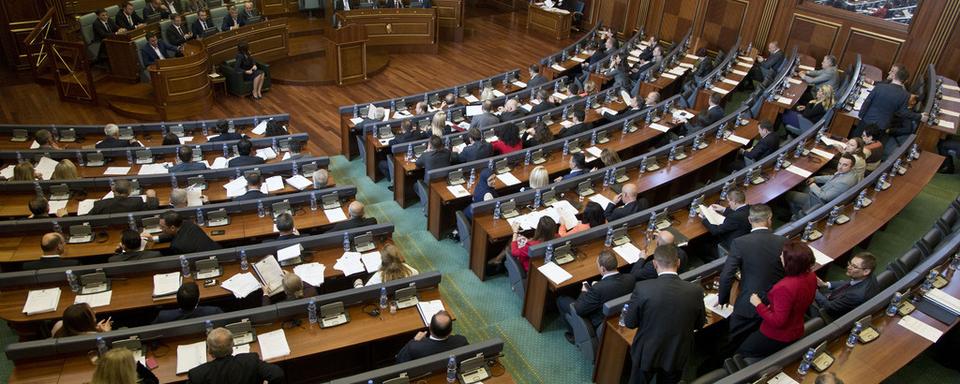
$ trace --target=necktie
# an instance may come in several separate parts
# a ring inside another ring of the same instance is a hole
[[[130,26],[134,26],[134,24],[131,16],[129,15],[125,16],[127,17],[128,23]]]
[[[207,29],[205,22],[202,20],[200,21],[202,29],[205,30]]]
[[[828,299],[832,300],[836,298],[840,297],[841,293],[851,287],[853,285],[849,283],[851,282],[845,282],[843,285],[831,291],[828,297]]]
[[[111,28],[110,28],[108,23],[106,22],[102,22],[104,26],[106,31],[109,32],[111,32]]]

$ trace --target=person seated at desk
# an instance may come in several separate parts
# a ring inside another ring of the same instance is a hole
[[[453,132],[452,128],[446,123],[447,114],[443,111],[439,111],[433,115],[430,125],[430,129],[429,134],[443,138],[442,137]]]
[[[139,260],[154,258],[163,256],[160,252],[144,249],[146,242],[143,241],[138,232],[130,229],[125,229],[121,235],[121,240],[116,253],[108,258],[108,263]]]
[[[260,13],[254,6],[253,1],[247,1],[243,3],[243,9],[239,13],[239,18],[241,25],[245,25],[249,23],[252,18],[260,17]]]
[[[538,189],[547,187],[550,183],[549,174],[544,166],[538,165],[531,170],[529,174],[528,182],[530,189]]]
[[[488,100],[483,102],[481,107],[482,113],[471,118],[470,125],[471,128],[475,127],[479,129],[492,125],[500,123],[500,119],[492,113],[492,103]]]
[[[611,222],[648,208],[648,203],[646,199],[642,198],[638,198],[638,189],[636,185],[632,183],[628,183],[623,186],[621,192],[615,198],[612,203],[607,205],[604,212],[608,222]]]
[[[748,74],[745,86],[747,90],[754,90],[753,80],[762,84],[766,79],[770,79],[779,69],[784,59],[784,54],[777,41],[770,41],[767,46],[768,55],[765,57],[758,55],[756,58],[757,65],[752,66]]]
[[[590,172],[586,163],[585,156],[582,152],[571,155],[569,162],[570,171],[567,175],[558,177],[555,180],[555,182],[559,182],[566,179],[570,179]]]
[[[834,106],[834,99],[835,93],[833,88],[830,84],[825,84],[816,90],[816,98],[805,105],[797,105],[794,109],[786,111],[782,116],[782,120],[788,133],[795,137],[800,135],[807,130],[813,127],[815,123],[822,119],[826,112]]]
[[[716,225],[710,223],[705,217],[704,213],[700,212],[701,223],[706,227],[710,234],[719,240],[716,251],[713,255],[713,259],[727,255],[734,239],[744,235],[750,233],[752,228],[748,218],[749,217],[750,207],[746,202],[746,193],[741,189],[738,188],[729,190],[726,197],[727,207],[717,204],[711,204],[708,208],[718,213],[724,217],[723,223]]]
[[[191,172],[209,169],[205,163],[193,161],[193,149],[189,146],[183,145],[178,148],[177,156],[180,161],[180,163],[173,166],[168,169],[168,173],[174,174],[184,172]]]
[[[545,112],[558,106],[556,101],[547,89],[541,88],[536,93],[534,99],[531,103],[533,106],[530,113],[532,115],[539,114]]]
[[[96,10],[97,19],[99,19],[93,23],[92,28],[94,37],[92,42],[100,42],[104,39],[113,35],[122,30],[115,21],[111,20],[106,10],[102,8]],[[101,44],[97,57],[98,61],[106,59],[106,49],[104,44]]]
[[[771,122],[764,120],[759,125],[758,129],[760,138],[756,140],[753,146],[748,150],[741,148],[740,150],[743,155],[745,166],[751,166],[760,160],[772,154],[779,148],[780,140],[778,133],[774,130]]]
[[[799,72],[802,80],[813,88],[809,91],[811,94],[820,87],[827,85],[834,89],[836,88],[838,75],[836,65],[836,58],[832,55],[827,55],[823,57],[820,70],[804,71]]]
[[[289,133],[285,126],[282,122],[270,120],[266,124],[266,128],[263,136],[270,137],[288,135]]]
[[[373,225],[378,223],[377,219],[372,217],[370,218],[365,217],[365,208],[364,204],[358,201],[352,201],[348,207],[349,219],[344,221],[337,222],[325,232],[331,233],[329,232],[345,231],[350,229]]]
[[[62,234],[55,232],[45,233],[41,238],[41,250],[42,254],[40,259],[26,262],[23,265],[23,270],[37,270],[42,269],[63,267],[76,266],[80,264],[78,260],[72,259],[62,259],[61,256],[63,254],[66,241]]]
[[[745,358],[762,359],[782,349],[802,337],[804,333],[804,315],[814,299],[817,287],[817,277],[812,271],[815,261],[814,254],[808,245],[795,238],[784,243],[780,259],[784,269],[784,276],[766,294],[766,304],[755,291],[748,298],[762,321],[759,329],[748,336],[736,352]]]
[[[28,161],[25,161],[18,164],[14,167],[14,171],[13,178],[9,181],[29,181],[42,180],[42,174],[34,168],[33,164]]]
[[[143,15],[143,19],[148,20],[155,14],[159,14],[159,19],[166,19],[170,17],[171,13],[169,7],[160,0],[149,0],[145,6],[142,11]]]
[[[221,31],[235,30],[245,25],[244,21],[239,18],[238,11],[235,5],[230,5],[228,8],[228,15],[224,17],[222,22]]]
[[[265,73],[258,68],[254,59],[250,53],[248,43],[244,41],[240,41],[237,46],[237,52],[234,65],[234,70],[238,71],[242,71],[244,77],[244,81],[253,81],[253,87],[251,95],[255,100],[263,99],[262,88],[265,81]]]
[[[556,137],[559,138],[564,138],[576,135],[587,131],[591,129],[591,124],[584,122],[586,114],[584,110],[576,107],[570,115],[570,119],[572,123],[569,127],[561,128]]]
[[[527,85],[527,89],[533,89],[542,85],[549,81],[540,73],[540,66],[535,64],[528,67],[528,72],[530,77],[526,83]]]
[[[426,139],[431,136],[429,132],[420,129],[419,125],[412,124],[411,120],[408,119],[401,121],[400,132],[384,146],[389,147],[393,145],[401,144]],[[378,168],[388,181],[391,181],[388,165],[388,162],[393,160],[389,158],[378,161]]]
[[[263,158],[256,156],[251,156],[253,144],[249,139],[243,138],[236,145],[238,156],[228,161],[228,167],[234,167],[263,164],[266,162]]]
[[[428,113],[429,111],[429,106],[426,102],[420,101],[415,104],[413,112],[413,115],[416,116]]]
[[[187,0],[187,12],[193,12],[198,13],[202,10],[210,9],[207,0]]]
[[[443,110],[446,109],[462,106],[462,104],[458,100],[456,95],[451,92],[444,95],[444,98],[439,109]]]
[[[381,265],[378,271],[374,273],[366,283],[365,286],[383,283],[416,275],[420,272],[405,262],[404,258],[400,253],[397,247],[392,244],[386,244],[380,252],[381,256]]]
[[[133,353],[130,349],[120,347],[110,349],[96,361],[96,368],[90,381],[89,384],[108,384],[127,383],[150,384],[159,384],[159,381],[153,373],[142,364],[135,360]]]
[[[444,146],[441,138],[436,135],[432,135],[429,140],[427,150],[415,161],[416,167],[424,169],[424,181],[427,182],[426,178],[427,174],[430,170],[450,166],[452,162],[452,152]]]
[[[172,132],[168,132],[165,136],[164,134],[161,144],[162,146],[175,145],[181,145],[179,138],[176,134]]]
[[[213,33],[217,32],[216,27],[213,23],[209,18],[209,11],[205,8],[197,11],[197,20],[195,20],[192,26],[193,35],[199,38],[206,37],[204,32],[208,29],[213,28]]]
[[[650,35],[645,41],[647,45],[641,52],[637,57],[642,61],[649,61],[653,56],[653,51],[655,47],[659,46],[659,39],[654,35]]]
[[[194,282],[183,282],[177,291],[176,296],[178,307],[175,309],[161,310],[152,324],[160,324],[180,320],[196,318],[223,313],[220,308],[213,306],[199,306],[200,294],[198,285]]]
[[[294,218],[290,213],[284,213],[276,217],[275,224],[278,234],[276,238],[263,241],[268,242],[281,241],[299,238],[300,234],[295,227]]]
[[[76,165],[72,161],[68,159],[61,159],[55,167],[53,174],[51,176],[50,180],[78,180],[83,178],[80,175]]]
[[[113,197],[99,200],[95,202],[88,215],[96,215],[135,212],[157,209],[159,203],[154,190],[150,188],[143,193],[147,197],[145,202],[140,196],[130,196],[132,185],[130,181],[125,179],[120,179],[115,181],[114,185],[112,189]]]
[[[687,254],[683,249],[676,245],[676,239],[673,233],[667,230],[658,230],[655,234],[657,249],[661,247],[675,247],[678,258],[679,264],[677,268],[679,273],[685,272],[689,267]],[[653,262],[655,260],[652,253],[644,258],[635,262],[631,268],[630,273],[637,281],[641,281],[658,278],[657,271]]]
[[[164,208],[185,208],[189,206],[189,199],[188,194],[192,192],[182,188],[175,188],[171,190],[168,205],[161,207]],[[209,203],[208,197],[204,195],[200,195],[201,204]],[[200,193],[198,191],[192,193]]]
[[[141,237],[152,243],[170,242],[170,246],[164,254],[186,254],[220,249],[222,247],[210,238],[204,230],[191,221],[185,221],[176,211],[170,210],[163,213],[160,218],[160,227],[162,231],[159,235],[155,236],[150,235],[145,232],[141,232]]]
[[[480,202],[493,199],[497,197],[497,190],[491,186],[495,183],[496,177],[490,168],[484,167],[479,173],[473,192],[471,203],[468,207],[463,210],[464,214],[468,220],[472,221],[473,217],[473,205]]]
[[[519,261],[525,272],[528,272],[530,268],[530,260],[529,251],[530,247],[556,238],[558,231],[557,224],[550,216],[543,216],[539,221],[534,234],[533,238],[528,239],[519,233],[519,226],[512,224],[513,234],[510,246],[510,257],[514,257]],[[490,261],[496,261],[503,262],[503,258],[499,257]]]
[[[506,101],[504,105],[500,109],[500,117],[499,117],[502,122],[505,122],[521,118],[526,116],[526,111],[520,107],[520,102],[515,98],[511,98]]]
[[[216,125],[215,129],[218,134],[213,137],[208,139],[208,142],[214,142],[233,141],[242,139],[244,136],[237,132],[230,132],[230,127],[226,120],[219,120]]]
[[[628,108],[614,114],[604,111],[603,116],[606,120],[611,121],[615,120],[619,116],[633,113],[637,111],[645,110],[654,107],[660,100],[660,92],[652,91],[647,94],[641,105],[639,97],[631,99]]]
[[[871,252],[861,252],[852,257],[846,266],[846,276],[850,279],[829,282],[825,282],[817,278],[817,287],[827,292],[817,291],[813,308],[815,313],[823,312],[831,318],[836,319],[856,308],[874,296],[877,292],[879,285],[872,273],[876,266],[876,258]]]
[[[269,194],[262,192],[261,188],[262,182],[262,173],[252,172],[243,176],[247,182],[246,192],[242,195],[234,197],[233,201],[257,200],[269,197]]]
[[[786,198],[794,219],[798,218],[827,202],[832,200],[856,184],[857,176],[852,170],[855,160],[852,155],[844,153],[839,156],[836,174],[830,175],[815,176],[806,180],[806,185],[798,191],[788,191]]]
[[[589,320],[594,329],[598,327],[606,320],[602,310],[604,302],[632,293],[636,279],[630,274],[622,274],[617,271],[618,261],[616,256],[609,250],[601,250],[597,258],[596,264],[600,275],[600,279],[591,283],[586,281],[582,283],[580,293],[577,299],[564,295],[557,297],[556,302],[558,310],[564,320],[569,316],[577,316]],[[564,321],[566,328],[564,335],[567,341],[574,345],[575,342],[572,326],[568,321]]]
[[[312,297],[318,295],[316,288],[309,284],[304,284],[301,278],[293,272],[285,272],[282,279],[283,292],[280,292],[271,297],[271,296],[264,294],[262,300],[262,305],[264,306],[282,302],[295,300],[307,297]]]
[[[119,137],[119,127],[115,124],[106,124],[104,128],[104,139],[95,144],[95,148],[100,149],[122,148],[133,147],[142,147],[141,143],[134,139],[128,140],[121,140]]]
[[[399,352],[396,357],[397,363],[401,363],[444,352],[468,345],[468,341],[463,335],[451,335],[453,326],[453,321],[450,315],[445,310],[441,310],[432,316],[429,328],[429,334],[425,331],[418,332],[414,339],[408,342]]]
[[[589,201],[578,215],[580,219],[574,223],[566,223],[566,216],[560,215],[560,224],[558,230],[558,236],[562,237],[568,235],[584,231],[594,227],[600,226],[606,222],[603,209],[597,202]],[[568,230],[567,227],[573,224],[572,228]]]
[[[568,96],[562,100],[559,104],[562,105],[570,105],[575,103],[583,98],[581,94],[581,87],[576,83],[572,83],[567,88],[567,92]],[[582,107],[579,107],[575,109],[582,109]]]
[[[856,181],[858,182],[862,180],[865,174],[866,168],[866,160],[867,156],[864,151],[864,140],[860,137],[850,138],[845,144],[836,144],[832,147],[840,153],[847,153],[853,156],[854,160],[854,164],[852,172],[856,175]]]
[[[522,144],[523,148],[530,148],[538,145],[547,143],[554,140],[554,136],[551,130],[542,121],[532,124],[534,125],[524,131],[521,136]]]
[[[57,209],[59,210],[54,214],[49,213],[49,203],[47,199],[36,195],[28,204],[28,208],[31,213],[27,218],[29,219],[38,218],[61,217],[65,216],[69,213],[66,208]]]
[[[882,140],[883,132],[877,125],[870,125],[866,126],[860,136],[864,143],[863,152],[865,154],[866,168],[867,171],[872,171],[877,168],[882,160],[883,154],[883,144]]]
[[[179,55],[182,51],[182,46],[178,47],[171,45],[165,41],[159,39],[156,32],[150,31],[146,35],[148,43],[142,47],[140,51],[143,61],[143,66],[147,67],[160,60]]]
[[[724,117],[724,108],[720,105],[722,98],[719,93],[714,92],[709,95],[708,102],[708,108],[695,116],[692,121],[679,125],[674,129],[670,131],[673,135],[683,136],[687,135],[690,131],[695,131],[701,128],[707,127],[715,123]]]
[[[453,163],[465,163],[489,157],[493,155],[494,149],[492,145],[483,139],[482,135],[479,129],[472,127],[468,129],[467,136],[469,144],[463,147],[459,153],[453,153]]]
[[[621,162],[621,160],[617,152],[609,148],[605,148],[601,151],[600,160],[604,167],[608,167],[617,164]]]
[[[493,152],[498,155],[508,154],[523,149],[523,142],[520,138],[519,131],[516,125],[509,123],[501,125],[499,125],[493,129],[497,136],[497,140],[492,143]]]
[[[115,31],[120,32],[132,31],[145,25],[141,16],[136,13],[132,2],[128,2],[124,4],[122,11],[116,14],[115,19],[115,24],[119,28]]]
[[[193,368],[188,371],[188,382],[192,384],[221,384],[225,383],[240,384],[280,384],[284,382],[285,375],[283,370],[279,366],[262,361],[257,353],[241,353],[234,355],[233,335],[230,330],[221,327],[213,329],[207,336],[206,343],[207,353],[212,360]]]
[[[178,47],[178,49],[187,41],[193,38],[194,34],[184,24],[183,16],[179,14],[174,14],[172,17],[172,24],[167,28],[165,39],[174,46]]]
[[[55,338],[111,332],[113,323],[109,316],[106,320],[96,321],[96,313],[88,303],[77,303],[69,306],[64,310],[63,318],[55,323],[51,330],[52,337]]]

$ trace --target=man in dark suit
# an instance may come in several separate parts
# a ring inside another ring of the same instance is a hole
[[[177,155],[180,163],[173,166],[168,169],[168,173],[174,174],[182,172],[188,172],[204,170],[208,170],[206,164],[193,161],[193,149],[189,146],[185,145],[181,145],[178,149]]]
[[[613,121],[619,117],[638,112],[639,110],[641,116],[644,111],[654,107],[660,100],[660,96],[659,92],[651,91],[644,100],[641,101],[640,97],[634,98],[630,101],[629,107],[615,114],[612,114],[604,112],[603,117],[609,121]]]
[[[247,353],[233,354],[233,336],[230,330],[223,328],[216,328],[207,335],[206,347],[208,355],[213,359],[188,371],[188,382],[192,384],[220,384],[224,383],[239,384],[280,384],[284,382],[284,372],[280,367],[262,361],[257,353]]]
[[[159,203],[154,190],[150,188],[143,193],[147,198],[145,202],[140,196],[129,197],[132,187],[130,180],[121,179],[115,181],[112,191],[114,196],[110,198],[102,199],[95,202],[93,207],[88,214],[91,215],[97,215],[119,213],[136,212],[157,209]]]
[[[163,256],[160,252],[143,249],[144,243],[138,232],[130,229],[127,229],[122,232],[120,245],[117,253],[109,258],[107,262],[115,262],[139,260]]]
[[[759,129],[760,139],[756,141],[753,147],[748,150],[741,149],[744,159],[745,166],[751,166],[756,162],[773,153],[779,148],[780,142],[777,132],[774,130],[771,122],[764,120],[759,125]]]
[[[278,234],[276,238],[264,240],[263,242],[269,242],[280,241],[299,238],[300,234],[295,227],[293,216],[289,213],[284,213],[276,217],[275,224]]]
[[[59,256],[64,253],[64,247],[66,242],[62,234],[55,232],[51,232],[43,235],[41,239],[41,245],[42,255],[39,260],[25,262],[23,265],[23,270],[33,270],[73,266],[80,265],[79,261],[74,259],[63,259]]]
[[[377,224],[377,218],[365,218],[365,208],[362,202],[356,201],[352,201],[348,207],[349,219],[347,220],[338,222],[329,228],[326,232],[332,232],[343,231],[355,228]]]
[[[650,61],[653,56],[653,51],[659,44],[658,38],[654,35],[650,35],[648,39],[645,41],[647,45],[646,46],[637,57],[643,62]]]
[[[198,16],[196,22],[195,20],[192,26],[193,35],[199,38],[200,37],[204,37],[204,31],[209,28],[216,27],[213,23],[209,18],[209,11],[206,9],[202,9],[197,12]]]
[[[477,128],[479,129],[499,123],[500,119],[492,113],[492,104],[489,100],[482,102],[482,113],[478,115],[471,117],[470,126],[472,128]]]
[[[750,79],[761,83],[766,79],[771,78],[779,68],[784,59],[784,54],[776,41],[768,43],[768,55],[766,58],[759,56],[755,59],[759,64],[752,67],[748,75]],[[747,88],[751,88],[752,84],[748,84]]]
[[[246,173],[244,177],[247,182],[247,189],[244,194],[233,198],[234,201],[239,201],[263,199],[270,196],[266,193],[262,192],[261,188],[262,180],[262,174],[257,172]]]
[[[146,36],[148,43],[143,46],[140,51],[144,67],[154,64],[156,61],[176,56],[182,51],[182,47],[176,47],[164,41],[159,39],[155,32],[151,31],[146,33]]]
[[[580,94],[581,90],[580,86],[576,83],[568,85],[567,90],[568,96],[562,100],[563,101],[558,104],[563,105],[571,105],[577,102],[582,99]],[[576,109],[581,109],[581,107]]]
[[[569,164],[570,172],[566,175],[555,178],[555,182],[559,182],[563,180],[567,180],[584,174],[589,173],[586,162],[584,153],[576,153],[570,156]]]
[[[452,155],[449,149],[445,148],[440,137],[432,135],[429,140],[428,149],[417,159],[415,164],[419,168],[424,169],[424,176],[426,179],[426,173],[433,169],[446,167],[452,164]]]
[[[239,133],[235,132],[230,132],[229,124],[225,120],[221,120],[217,122],[216,129],[218,135],[208,140],[208,142],[214,142],[233,141],[242,139],[244,136]]]
[[[591,129],[590,123],[584,123],[585,117],[585,112],[583,109],[575,108],[573,112],[569,116],[573,125],[566,128],[561,128],[555,137],[558,139],[569,137],[585,132]]]
[[[693,121],[682,126],[678,126],[673,132],[679,135],[686,135],[691,131],[685,125],[692,125],[694,130],[712,125],[724,117],[724,109],[720,106],[721,96],[719,93],[712,93],[708,99],[708,108],[695,116]]]
[[[651,254],[633,264],[631,268],[630,274],[638,281],[653,279],[657,278],[658,274],[653,262],[654,259]],[[668,230],[661,230],[656,232],[656,243],[659,248],[661,246],[672,245],[676,246],[676,237]],[[678,272],[682,273],[689,268],[687,253],[677,245],[677,252],[679,261]]]
[[[401,363],[465,346],[469,344],[466,338],[461,335],[451,335],[452,331],[452,320],[449,314],[445,311],[440,311],[431,318],[429,329],[429,335],[424,331],[420,332],[399,351],[396,357],[397,362]]]
[[[387,143],[386,147],[426,139],[430,137],[430,131],[425,131],[420,129],[418,124],[413,124],[409,118],[401,122],[401,133],[397,134],[394,138]],[[390,176],[388,162],[393,161],[390,155],[386,157],[388,158],[378,161],[378,168],[388,181],[390,181]],[[393,186],[392,185],[388,187],[392,190]]]
[[[102,9],[97,9],[96,13],[98,18],[92,25],[94,37],[93,42],[97,42],[101,41],[105,38],[111,36],[119,31],[119,28],[113,20],[110,20],[107,11],[101,8]],[[101,52],[104,51],[101,45]]]
[[[234,167],[263,164],[266,162],[263,158],[256,156],[251,156],[253,144],[250,140],[243,138],[237,144],[237,148],[238,156],[228,161],[228,167]]]
[[[219,249],[222,247],[209,237],[201,228],[191,221],[186,221],[176,212],[171,210],[163,213],[160,220],[160,227],[162,231],[158,236],[152,236],[145,233],[140,233],[142,237],[153,243],[164,242],[170,242],[171,244],[165,254],[183,254],[208,251]]]
[[[95,144],[95,148],[100,149],[134,147],[141,147],[142,145],[135,140],[123,140],[119,139],[119,127],[115,124],[107,124],[104,129],[105,136],[103,140]]]
[[[708,208],[722,215],[724,218],[723,222],[719,224],[712,224],[707,220],[702,212],[700,214],[702,224],[707,228],[711,235],[718,239],[717,252],[713,258],[726,256],[729,252],[733,240],[751,232],[752,227],[748,219],[750,207],[746,203],[746,199],[744,191],[740,189],[733,189],[727,192],[727,199],[728,207],[724,207],[718,204],[711,204]]]
[[[631,274],[620,274],[617,269],[618,263],[616,256],[608,250],[602,250],[597,258],[597,265],[601,278],[591,284],[586,281],[582,282],[580,295],[576,300],[569,296],[558,296],[557,301],[558,310],[564,318],[577,316],[588,319],[594,328],[598,327],[604,322],[604,316],[602,312],[602,306],[607,301],[628,294],[633,291],[635,280]],[[565,334],[566,340],[574,344],[574,336],[568,320]]]
[[[260,16],[259,12],[256,9],[252,1],[248,1],[243,3],[243,9],[240,10],[239,14],[239,18],[241,22],[241,25],[245,25],[249,23],[250,19]]]
[[[335,0],[333,1],[334,5],[334,10],[337,11],[342,11],[346,10],[347,11],[352,10],[357,7],[353,4],[353,2],[349,0]]]
[[[517,119],[522,118],[526,115],[526,111],[520,107],[520,102],[516,98],[512,98],[507,100],[500,110],[500,121],[505,122]]]
[[[536,92],[536,95],[534,99],[538,103],[533,103],[533,107],[530,113],[533,114],[538,114],[557,107],[556,103],[552,101],[552,97],[550,97],[548,91],[545,89],[541,89]]]
[[[679,383],[686,364],[692,352],[695,331],[703,327],[706,321],[706,315],[703,303],[703,289],[697,284],[681,280],[677,273],[679,262],[676,247],[672,245],[658,246],[654,253],[654,264],[659,276],[655,279],[645,280],[636,284],[625,312],[621,313],[623,323],[627,328],[638,329],[631,347],[632,366],[630,383],[650,383],[655,376],[658,384]]]
[[[772,232],[770,228],[772,224],[772,212],[768,206],[760,204],[750,206],[748,219],[752,227],[751,232],[733,240],[720,277],[720,284],[718,292],[718,305],[728,305],[732,302],[734,306],[733,313],[729,316],[731,344],[735,345],[760,325],[760,318],[749,299],[750,295],[756,292],[763,298],[769,289],[782,278],[784,273],[780,257],[785,238]],[[731,301],[731,288],[738,270],[740,271],[739,294],[735,301]]]
[[[889,83],[882,83],[876,84],[861,106],[860,111],[860,121],[855,129],[851,133],[851,137],[859,137],[865,128],[871,124],[875,124],[883,130],[888,129],[895,116],[900,119],[913,120],[927,119],[927,114],[913,112],[909,107],[910,93],[904,88],[904,83],[909,77],[907,70],[901,67],[894,67],[888,75]]]
[[[165,4],[163,4],[161,0],[149,0],[142,11],[144,19],[148,19],[155,14],[159,14],[161,19],[166,19],[170,17],[171,12]]]
[[[226,31],[236,29],[244,25],[243,21],[239,18],[237,9],[235,5],[230,5],[228,8],[228,15],[225,16],[222,21],[221,31]]]
[[[453,163],[464,163],[493,156],[493,149],[491,144],[484,140],[479,129],[472,127],[468,131],[467,136],[469,141],[469,145],[467,145],[458,153],[453,153]]]
[[[841,317],[873,297],[876,293],[879,285],[872,273],[876,266],[876,259],[874,255],[868,252],[863,252],[854,256],[847,264],[846,275],[851,279],[828,282],[824,282],[818,278],[818,285],[825,293],[817,292],[814,305],[834,319]]]
[[[144,25],[143,20],[134,10],[133,3],[127,2],[120,13],[119,11],[115,17],[115,22],[116,26],[125,31],[130,31],[135,29]]]
[[[183,16],[179,14],[172,15],[172,24],[167,28],[165,39],[174,46],[179,47],[183,45],[187,41],[193,38],[194,34],[183,23]]]
[[[611,222],[643,210],[648,208],[648,203],[646,199],[638,198],[638,190],[636,184],[629,183],[624,185],[620,193],[615,197],[614,201],[605,208],[604,214],[608,222]]]
[[[530,77],[527,83],[527,89],[533,89],[544,84],[549,81],[540,73],[540,69],[539,65],[534,64],[529,67],[528,70]]]
[[[223,313],[220,308],[213,306],[199,306],[200,295],[198,285],[194,282],[184,282],[179,288],[176,295],[178,307],[180,307],[175,309],[161,310],[152,324],[159,324],[173,321],[203,317]]]

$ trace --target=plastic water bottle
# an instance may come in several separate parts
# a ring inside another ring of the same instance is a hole
[[[883,190],[886,182],[886,174],[882,173],[878,179],[875,185],[875,191],[879,192]]]
[[[174,189],[178,188],[178,184],[176,176],[173,174],[171,174],[170,177],[171,188]]]
[[[343,235],[343,246],[344,252],[349,252],[351,247],[350,242],[349,234],[345,232]]]
[[[832,226],[836,223],[838,218],[840,214],[840,207],[838,206],[834,206],[829,213],[829,218],[828,216],[827,224],[828,226]]]
[[[629,133],[630,126],[632,122],[632,121],[628,119],[629,120],[625,120],[622,127],[622,134],[625,135]]]
[[[922,284],[920,288],[921,294],[925,294],[934,288],[934,283],[939,273],[935,270],[931,270]]]
[[[222,151],[224,159],[225,158],[229,158],[230,156],[229,148],[228,145],[224,143],[222,146]]]
[[[489,159],[487,166],[488,169],[493,170],[494,170],[494,166],[495,164],[493,159]]]
[[[802,376],[805,376],[809,371],[813,360],[815,356],[815,348],[810,348],[804,355],[802,360],[799,365],[797,373]]]
[[[242,271],[248,271],[249,267],[249,264],[245,249],[241,249],[240,252],[240,267]]]
[[[891,317],[898,313],[899,307],[903,297],[901,293],[896,292],[891,299],[890,303],[887,308],[885,312],[886,316]]]
[[[40,198],[44,198],[44,193],[42,187],[38,181],[34,181],[34,187],[36,196]]]
[[[500,219],[501,213],[501,205],[500,201],[497,201],[494,208],[493,215],[494,220]]]
[[[279,151],[279,147],[278,142],[276,138],[273,138],[271,142],[271,148],[273,149],[274,153],[278,153]]]
[[[526,166],[530,164],[532,160],[532,151],[528,150],[527,150],[524,159],[524,165]]]
[[[552,262],[554,258],[553,246],[552,244],[548,244],[545,253],[545,258],[546,262]]]
[[[688,210],[688,218],[692,219],[693,218],[697,216],[698,210],[698,200],[701,200],[696,198],[691,201],[691,202],[690,206]]]
[[[137,224],[132,214],[128,214],[128,222],[129,228],[133,231],[137,231],[138,227],[137,228]]]
[[[613,229],[608,227],[608,228],[605,239],[604,244],[605,247],[611,247],[613,243]]]
[[[777,158],[776,163],[775,161],[774,171],[779,171],[784,168],[785,154],[786,153],[781,153]]]
[[[132,150],[128,150],[127,149],[126,154],[128,165],[133,165],[135,162],[134,155]]]
[[[960,266],[960,253],[953,255],[947,267],[951,270],[957,270]]]
[[[161,122],[161,126],[160,124],[161,130],[161,137],[164,136],[166,136],[168,132],[165,122]]]
[[[57,220],[52,220],[51,223],[53,231],[58,233],[62,233],[62,229]]]
[[[82,153],[79,151],[76,152],[76,157],[77,165],[80,166],[84,164],[84,161]]]
[[[65,272],[68,283],[72,292],[79,292],[80,288],[80,285],[78,280],[76,276],[73,272],[72,270],[66,270]]]
[[[297,176],[299,173],[299,169],[295,160],[291,165],[292,171],[292,176]]]
[[[625,316],[630,307],[629,303],[625,303],[622,308],[618,322],[618,324],[621,328],[625,328],[626,327],[625,320]]]
[[[205,224],[205,220],[203,210],[198,208],[196,211],[196,223],[198,226],[202,226]]]
[[[647,156],[643,156],[640,161],[640,165],[638,168],[639,174],[642,175],[645,173],[647,166]]]
[[[860,322],[856,322],[846,340],[846,346],[849,348],[853,348],[857,344],[858,336],[862,330],[863,326]]]
[[[359,117],[359,107],[358,105],[354,105],[353,108],[353,117],[355,118]]]
[[[569,155],[569,141],[566,141],[565,139],[562,150],[562,155],[565,156]]]
[[[100,357],[104,356],[107,353],[108,349],[106,342],[103,338],[104,337],[97,337],[96,340],[98,355]]]
[[[207,136],[209,135],[209,130],[205,121],[204,121],[202,122],[201,123],[201,129],[202,135],[206,137]]]
[[[804,228],[802,236],[803,241],[809,240],[811,235],[813,231],[813,222],[811,221],[812,222],[808,222]]]
[[[866,190],[861,190],[861,191],[855,201],[854,210],[859,210],[863,208],[863,204],[866,197]]]
[[[379,304],[380,309],[383,310],[387,308],[388,301],[387,292],[385,287],[381,287],[380,291]]]
[[[540,207],[542,195],[541,197],[541,190],[537,189],[535,192],[533,203],[533,209],[537,209]]]
[[[316,324],[319,322],[317,311],[317,306],[315,300],[315,298],[311,298],[308,303],[307,309],[309,322],[311,325]]]
[[[23,158],[21,153],[20,151],[16,151],[16,156],[17,164],[21,163],[23,162]]]
[[[180,255],[179,257],[181,268],[182,276],[185,277],[189,277],[191,274],[189,263],[184,255]]]
[[[406,153],[405,158],[408,161],[412,160],[414,156],[414,153],[412,144],[408,144]]]
[[[235,130],[235,123],[233,120],[229,120],[228,123],[228,131],[230,132],[234,132]]]
[[[316,211],[318,208],[318,203],[315,192],[310,193],[310,207],[311,211]]]
[[[476,169],[474,168],[472,168],[470,172],[469,180],[467,184],[467,188],[469,188],[473,186],[476,180]]]
[[[257,205],[258,213],[258,217],[262,218],[266,216],[266,211],[263,203],[262,200],[258,200]]]
[[[208,336],[213,330],[214,329],[213,324],[211,320],[207,320],[204,322],[205,332]]]
[[[450,355],[447,366],[447,372],[446,379],[447,383],[453,383],[457,381],[457,364],[455,356]]]
[[[597,132],[594,130],[591,135],[591,146],[596,145],[597,139]]]

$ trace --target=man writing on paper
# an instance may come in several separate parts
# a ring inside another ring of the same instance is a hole
[[[635,280],[631,274],[620,274],[617,269],[618,263],[616,256],[610,250],[602,250],[597,258],[597,267],[601,276],[600,280],[592,283],[582,282],[580,296],[575,300],[569,296],[559,296],[556,302],[560,313],[566,321],[567,329],[564,335],[567,341],[574,345],[575,341],[570,322],[576,320],[575,316],[587,319],[594,328],[599,327],[603,322],[605,318],[602,312],[603,302],[628,294],[633,291]]]
[[[461,335],[451,335],[452,331],[452,320],[449,314],[445,311],[440,311],[432,316],[429,328],[429,337],[427,332],[423,331],[417,333],[414,338],[405,345],[396,356],[397,363],[401,363],[465,346],[469,344],[466,338]]]
[[[729,252],[733,240],[751,232],[751,225],[748,219],[750,207],[746,203],[746,199],[744,191],[740,189],[732,189],[727,194],[728,207],[724,207],[718,204],[711,204],[708,209],[715,211],[722,216],[722,223],[716,224],[711,223],[706,217],[704,212],[699,213],[703,225],[707,228],[711,235],[718,239],[716,252],[713,254],[714,258],[726,256]]]
[[[261,384],[265,382],[269,384],[281,384],[284,380],[284,371],[278,366],[262,361],[257,353],[244,353],[233,355],[233,336],[230,330],[221,327],[211,331],[207,338],[206,345],[207,353],[212,360],[188,371],[188,384]]]
[[[876,259],[874,255],[868,252],[863,252],[854,256],[847,264],[846,275],[851,279],[828,282],[824,282],[818,278],[818,287],[823,290],[816,293],[815,300],[811,308],[814,314],[822,312],[834,319],[838,318],[862,304],[875,295],[879,285],[872,273],[876,266]]]

